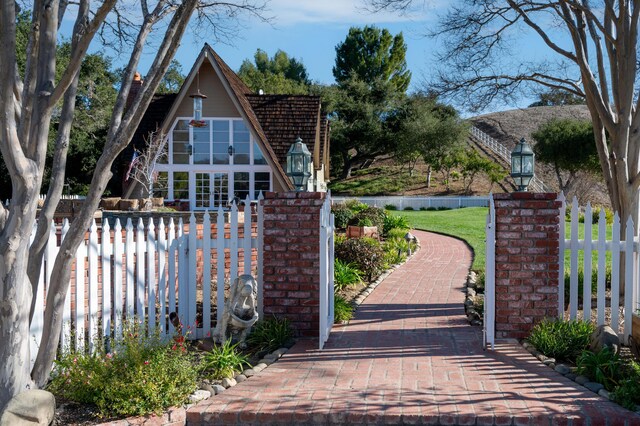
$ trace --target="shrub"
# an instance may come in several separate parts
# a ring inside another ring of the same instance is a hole
[[[475,288],[476,292],[480,292],[484,293],[485,289],[485,271],[481,271],[477,273]]]
[[[632,361],[628,366],[627,371],[624,372],[624,377],[620,382],[619,386],[613,391],[613,400],[627,409],[634,411],[636,410],[635,406],[640,403],[640,364]]]
[[[357,226],[364,227],[372,227],[373,225],[373,224],[370,218],[366,217],[363,217],[358,220]]]
[[[401,229],[405,230],[410,228],[409,223],[406,217],[388,214],[384,216],[383,223],[383,235],[387,235],[391,229]]]
[[[351,320],[353,317],[353,306],[340,296],[335,294],[334,299],[334,323],[340,323],[345,322]]]
[[[386,215],[385,210],[375,207],[368,207],[356,213],[349,221],[347,225],[357,226],[360,221],[364,219],[368,219],[372,222],[370,226],[376,226],[378,229],[378,233],[381,234],[383,230],[384,226],[384,219]]]
[[[419,211],[420,210],[421,211],[425,211],[429,210],[425,207],[420,207]]]
[[[584,271],[581,266],[578,271],[578,298],[579,304],[583,299],[584,277]],[[565,274],[565,284],[564,288],[565,298],[565,302],[567,305],[570,301],[570,269]],[[597,294],[597,289],[598,271],[596,267],[592,267],[591,286],[591,294],[593,295]],[[611,283],[612,277],[611,266],[607,264],[605,275],[605,288],[611,288]]]
[[[362,203],[356,199],[348,199],[350,200],[346,200],[344,204],[355,214],[367,208],[368,208],[368,204]]]
[[[194,365],[193,358],[184,345],[172,342],[163,343],[157,334],[147,337],[138,334],[139,326],[129,326],[125,331],[123,339],[114,343],[115,352],[106,354],[99,350],[93,354],[88,354],[83,351],[65,350],[55,363],[55,369],[48,389],[57,396],[81,403],[95,405],[101,416],[127,416],[159,413],[171,406],[182,404],[197,387],[197,371]]]
[[[533,329],[528,339],[530,343],[534,345],[536,349],[546,356],[561,360],[574,361],[581,352],[588,346],[590,337],[595,329],[594,325],[588,322],[578,320],[572,321],[564,321],[557,319],[552,320],[545,320],[536,325]]]
[[[410,206],[405,206],[403,210],[407,211],[411,211],[415,210],[414,208]]]
[[[353,264],[357,269],[361,271],[365,278],[370,281],[376,275],[380,272],[383,265],[384,257],[384,252],[379,242],[373,238],[363,238],[349,239],[339,244],[335,244],[335,258],[340,260],[348,264]]]
[[[385,211],[386,210],[394,211],[397,210],[397,206],[396,206],[392,204],[386,204],[384,207]]]
[[[257,322],[253,328],[250,334],[247,338],[247,344],[257,352],[271,352],[288,344],[293,337],[293,331],[290,322],[287,318],[281,318],[272,317]]]
[[[406,236],[407,230],[405,229],[396,228],[392,228],[387,232],[386,237],[388,239],[396,239],[396,238],[400,239],[404,239],[405,234]]]
[[[586,350],[579,355],[576,362],[577,368],[577,373],[585,376],[592,380],[602,384],[607,390],[612,391],[617,384],[620,377],[621,367],[621,361],[618,355],[616,354],[607,347],[596,353]]]
[[[353,264],[343,262],[339,259],[335,259],[334,266],[334,285],[337,290],[342,290],[349,286],[358,284],[362,282],[361,273]]]
[[[334,215],[334,223],[337,229],[345,229],[350,219],[354,216],[354,212],[350,209],[344,204],[333,204],[331,210]]]
[[[238,352],[237,347],[238,344],[232,344],[230,339],[225,341],[222,345],[215,345],[210,352],[206,352],[202,361],[202,369],[204,373],[214,379],[220,379],[233,377],[236,371],[242,371],[245,366],[251,367],[246,356]]]

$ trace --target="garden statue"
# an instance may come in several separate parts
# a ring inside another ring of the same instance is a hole
[[[223,308],[222,320],[217,324],[212,337],[215,343],[223,343],[228,337],[232,338],[236,335],[240,348],[246,347],[245,340],[251,329],[258,319],[257,300],[257,283],[252,275],[244,274],[236,278],[231,286],[229,296]]]

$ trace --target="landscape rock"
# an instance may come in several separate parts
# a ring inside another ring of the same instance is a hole
[[[243,374],[247,377],[251,377],[258,373],[253,369],[247,369],[243,371]]]
[[[620,345],[620,341],[616,332],[609,326],[605,325],[600,325],[592,334],[590,340],[589,350],[595,353],[600,352],[603,348],[608,347],[616,354],[619,352]]]
[[[604,389],[602,389],[598,391],[598,395],[599,395],[605,398],[610,399],[611,399],[611,395],[610,394],[607,390],[603,388]]]
[[[247,376],[246,376],[243,374],[239,374],[235,376],[235,379],[238,384],[239,383],[243,382],[247,380]]]
[[[196,403],[203,400],[208,398],[211,397],[212,393],[211,392],[207,390],[199,389],[189,396],[189,401],[192,403]]]
[[[261,371],[268,367],[268,365],[262,362],[260,362],[253,367],[255,371]],[[255,370],[258,369],[260,370]]]
[[[217,395],[225,391],[225,388],[222,386],[217,384],[212,386],[214,390],[216,395]]]
[[[580,375],[575,378],[575,382],[581,385],[584,385],[589,382],[589,378],[585,376]]]
[[[222,378],[222,383],[221,383],[223,387],[227,388],[235,386],[237,383],[237,381],[233,378],[224,378],[223,380]]]
[[[551,364],[555,364],[556,360],[553,358],[547,358],[541,361],[547,366],[551,366]]]
[[[53,420],[55,413],[56,404],[54,395],[52,393],[38,389],[25,391],[19,394],[10,400],[0,418],[0,426],[20,426],[49,425]]]
[[[587,382],[583,384],[585,387],[593,392],[597,393],[601,390],[605,388],[604,387],[602,384],[595,382]]]
[[[571,380],[575,381],[578,376],[575,373],[571,372],[567,374],[566,373],[565,377]]]
[[[571,371],[569,367],[563,364],[558,364],[557,366],[556,364],[555,371],[563,375],[566,375],[570,373]]]
[[[285,354],[288,350],[288,348],[281,348],[277,350],[272,353],[275,354],[279,357],[280,357]]]

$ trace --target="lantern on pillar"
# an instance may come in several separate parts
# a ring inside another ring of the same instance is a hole
[[[286,167],[286,174],[292,181],[297,191],[304,191],[310,176],[311,154],[306,146],[299,136],[291,146],[287,154]]]
[[[511,175],[519,191],[527,191],[527,188],[534,176],[534,153],[529,145],[524,138],[522,138],[511,153]]]

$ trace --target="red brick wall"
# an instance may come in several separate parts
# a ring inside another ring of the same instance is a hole
[[[496,338],[523,338],[527,336],[534,325],[546,317],[558,317],[558,272],[560,204],[555,193],[538,193],[519,192],[508,194],[494,194],[496,221]]]
[[[263,257],[264,311],[265,317],[272,315],[289,318],[298,336],[318,337],[319,333],[320,265],[319,253],[320,235],[320,211],[326,193],[293,192],[279,193],[270,192],[265,195],[264,204],[264,248]]]

